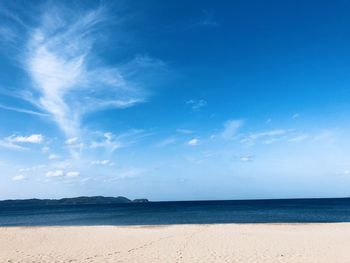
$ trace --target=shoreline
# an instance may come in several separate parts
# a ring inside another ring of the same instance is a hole
[[[235,224],[159,225],[111,226],[107,225],[93,226],[38,226],[0,227],[0,262],[133,262],[346,262],[349,257],[348,247],[350,246],[350,223],[339,223],[297,223]]]
[[[96,225],[31,225],[24,225],[2,226],[0,224],[0,230],[6,228],[86,228],[84,227],[91,228],[89,227],[96,228],[100,227],[131,228],[144,228],[142,227],[149,228],[183,226],[227,226],[231,225],[240,226],[252,226],[259,225],[263,226],[270,225],[284,225],[288,226],[289,225],[293,226],[300,225],[323,225],[350,224],[350,222],[289,222],[268,222],[264,223],[258,222],[260,223],[207,223],[173,224],[155,224],[141,225],[143,224],[135,225],[110,225],[106,224]]]

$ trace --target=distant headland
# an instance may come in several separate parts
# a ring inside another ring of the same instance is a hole
[[[93,196],[90,197],[86,196],[81,196],[79,197],[68,198],[56,199],[24,199],[6,200],[0,201],[0,205],[10,206],[27,205],[41,205],[45,206],[50,205],[82,205],[109,204],[132,203],[146,203],[150,201],[147,199],[136,199],[132,200],[122,196],[115,197]]]

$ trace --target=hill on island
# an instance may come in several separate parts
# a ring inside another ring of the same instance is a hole
[[[86,196],[81,196],[79,197],[70,198],[54,199],[30,199],[8,200],[0,201],[0,205],[5,206],[17,206],[21,205],[36,206],[60,205],[82,205],[109,204],[132,203],[148,202],[148,199],[139,199],[131,200],[127,198],[122,196],[114,197],[94,196],[90,197]]]

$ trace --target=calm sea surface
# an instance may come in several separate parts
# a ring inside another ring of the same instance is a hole
[[[350,222],[350,199],[289,199],[287,200],[260,200],[238,201],[201,201],[136,203],[104,205],[40,206],[29,206],[7,207],[0,205],[0,226],[34,226],[57,225],[152,225],[175,224],[200,224],[223,223],[282,223],[301,222],[305,223],[310,222]]]

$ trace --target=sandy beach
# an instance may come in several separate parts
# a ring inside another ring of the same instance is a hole
[[[333,262],[349,262],[350,256],[350,223],[338,223],[336,224],[252,224],[202,225],[143,226],[131,227],[97,226],[69,227],[0,227],[0,262]]]

